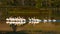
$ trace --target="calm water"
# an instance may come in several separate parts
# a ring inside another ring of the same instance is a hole
[[[60,32],[50,31],[40,31],[42,30],[36,31],[26,31],[22,30],[24,31],[12,32],[7,32],[3,34],[31,34],[35,33],[33,34],[38,34],[36,33],[41,34],[60,34]],[[0,34],[2,34],[1,31]],[[33,33],[32,33],[32,32],[33,32]]]
[[[60,22],[60,20],[56,20],[56,22]]]

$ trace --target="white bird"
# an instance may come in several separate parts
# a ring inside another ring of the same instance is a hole
[[[46,23],[47,21],[45,18],[43,22]]]
[[[48,18],[48,22],[51,22],[53,20],[49,19]]]
[[[56,22],[55,18],[54,20],[53,18],[53,22]]]

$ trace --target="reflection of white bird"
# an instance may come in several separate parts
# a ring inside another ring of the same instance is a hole
[[[8,20],[6,23],[7,24],[9,24]]]
[[[6,22],[6,24],[14,24],[14,22]]]

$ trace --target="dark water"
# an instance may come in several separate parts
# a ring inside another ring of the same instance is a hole
[[[60,32],[50,31],[41,31],[43,30],[35,31],[26,31],[22,30],[24,31],[12,32],[8,32],[4,33],[0,32],[0,34],[33,34],[32,32],[34,32],[34,34],[35,34],[39,33],[37,34],[60,34]]]
[[[60,22],[60,20],[56,20],[56,22]]]

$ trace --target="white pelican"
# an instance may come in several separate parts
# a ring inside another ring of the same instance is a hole
[[[47,21],[45,18],[43,22],[46,23]]]

